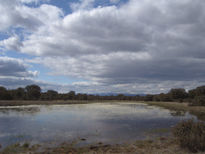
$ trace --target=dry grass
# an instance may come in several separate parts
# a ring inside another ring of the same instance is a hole
[[[142,102],[149,105],[157,106],[172,110],[179,111],[187,111],[194,115],[195,115],[199,118],[197,119],[204,120],[205,120],[205,107],[203,106],[189,106],[189,104],[188,103],[184,103],[168,102]]]
[[[2,154],[19,153],[19,152],[23,154],[29,153],[36,154],[38,153],[41,154],[47,153],[52,154],[81,154],[117,154],[115,153],[124,154],[135,154],[133,153],[140,154],[190,154],[192,153],[188,151],[181,148],[177,145],[175,139],[161,138],[159,139],[153,140],[137,141],[133,143],[129,144],[106,145],[102,144],[97,144],[81,147],[75,147],[73,144],[65,143],[55,148],[47,148],[41,149],[39,152],[38,146],[34,147],[29,147],[27,148],[19,145],[11,146],[6,149],[2,152]],[[200,152],[197,154],[201,154]]]
[[[205,151],[205,124],[202,122],[196,122],[192,120],[186,120],[188,121],[183,121],[176,125],[173,129],[173,133],[179,143],[182,148],[186,148],[193,152],[204,151]]]

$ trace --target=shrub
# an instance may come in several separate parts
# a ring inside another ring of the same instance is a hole
[[[194,101],[195,104],[201,106],[205,106],[205,96],[199,96],[195,98]]]
[[[182,148],[186,148],[190,150],[192,152],[205,151],[205,124],[202,122],[194,122],[194,120],[186,120],[188,121],[183,121],[175,126],[173,129],[173,134],[176,138]]]
[[[24,149],[25,148],[28,148],[29,146],[29,142],[28,144],[27,142],[23,144]]]
[[[205,96],[196,96],[194,99],[190,100],[189,101],[189,105],[192,106],[205,106]]]

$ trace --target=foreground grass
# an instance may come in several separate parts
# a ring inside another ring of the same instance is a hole
[[[192,114],[197,116],[197,118],[201,120],[205,120],[205,107],[203,106],[189,106],[189,104],[188,103],[184,103],[170,102],[142,102],[148,105],[150,105],[162,107],[166,109],[177,111],[183,111],[188,112]]]
[[[163,138],[163,137],[158,139],[152,140],[137,141],[130,144],[126,144],[106,145],[102,143],[95,144],[82,147],[77,147],[73,144],[69,143],[65,143],[57,147],[51,148],[43,148],[38,145],[35,145],[31,146],[27,143],[22,145],[18,144],[13,145],[8,147],[1,152],[3,154],[13,154],[17,153],[26,154],[26,153],[37,154],[45,153],[54,154],[58,153],[59,154],[64,154],[68,153],[77,154],[82,154],[86,153],[93,154],[103,154],[122,153],[131,154],[135,153],[140,154],[185,154],[192,154],[188,150],[180,148],[180,147],[173,138]],[[200,152],[198,152],[198,154],[203,154]]]

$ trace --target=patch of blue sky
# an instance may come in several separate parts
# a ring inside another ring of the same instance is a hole
[[[29,7],[34,7],[32,8],[38,7],[43,4],[49,4],[49,0],[47,1],[40,1],[36,2],[34,1],[30,3],[25,3],[23,4]],[[60,1],[62,0],[58,0]]]
[[[51,70],[50,69],[46,67],[41,64],[30,63],[28,69],[30,71],[36,71],[40,72],[38,76],[37,77],[38,80],[47,81],[47,82],[63,84],[71,84],[72,82],[76,82],[85,81],[85,80],[77,78],[64,76],[62,75],[54,75],[50,74]],[[35,57],[22,53],[14,51],[8,51],[1,55],[0,56],[5,56],[9,57],[23,60],[27,59],[31,59]]]
[[[0,32],[0,41],[5,39],[9,38],[9,36],[7,32]]]
[[[11,51],[6,51],[4,54],[4,56],[7,56],[12,58],[23,59],[30,59],[35,57],[33,56],[19,52],[10,50]]]
[[[15,28],[17,27],[13,28],[11,31],[11,35],[18,35],[19,39],[21,40],[19,41],[23,41],[25,37],[26,36],[32,33],[26,30],[27,29],[20,27]]]
[[[70,7],[70,4],[73,3],[78,3],[81,1],[79,0],[68,0],[70,1],[66,0],[50,0],[50,4],[53,5],[54,5],[62,9],[63,10],[65,15],[72,13],[72,11]],[[102,7],[115,5],[118,6],[119,6],[129,1],[127,0],[120,0],[116,3],[111,3],[110,0],[95,0],[94,4],[94,8],[96,8],[100,6]]]
[[[25,30],[27,29],[20,27],[13,27],[13,26],[9,28],[5,31],[0,32],[0,41],[3,40],[8,39],[8,38],[13,36],[16,35],[19,37],[20,41],[23,41],[25,36],[30,34],[32,34]]]
[[[32,62],[31,67],[28,68],[29,71],[36,71],[40,72],[37,77],[38,80],[44,81],[55,84],[70,84],[74,82],[76,82],[85,81],[85,80],[77,78],[71,77],[60,75],[54,75],[50,72],[52,72],[49,68],[42,66],[44,65],[38,64],[33,64]]]
[[[119,6],[129,1],[127,0],[120,0],[115,3],[113,3],[109,0],[96,0],[94,6],[95,7],[101,6],[102,7],[116,5],[114,6]]]
[[[54,5],[62,9],[63,10],[65,15],[72,13],[72,11],[70,7],[71,2],[72,3],[79,2],[75,0],[68,0],[70,1],[66,0],[50,0],[50,4],[53,5]]]
[[[66,85],[72,84],[74,82],[81,82],[86,80],[73,78],[72,77],[62,76],[58,75],[60,76],[55,75],[57,76],[51,75],[53,76],[49,75],[46,75],[48,74],[41,71],[38,77],[38,80],[40,80],[55,84],[59,84]]]

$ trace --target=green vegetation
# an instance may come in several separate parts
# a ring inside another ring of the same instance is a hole
[[[24,88],[20,88],[9,90],[3,87],[0,87],[0,100],[27,100],[31,101],[32,100],[37,101],[35,100],[42,101],[49,101],[53,100],[58,101],[62,100],[67,101],[67,100],[71,101],[76,100],[92,101],[111,100],[117,100],[138,101],[145,101],[166,102],[188,102],[192,106],[205,106],[205,86],[201,86],[191,90],[187,92],[182,88],[172,89],[167,93],[162,93],[154,95],[148,94],[144,96],[137,95],[133,96],[126,96],[122,94],[106,96],[103,96],[88,94],[75,93],[75,91],[71,91],[67,93],[57,93],[59,92],[53,90],[49,90],[46,92],[42,92],[40,87],[37,85],[29,85]]]
[[[41,96],[41,88],[39,86],[35,85],[29,85],[25,87],[25,95],[27,99],[34,100],[38,100]]]
[[[182,148],[186,148],[190,150],[192,152],[205,151],[205,124],[202,122],[195,122],[192,120],[187,120],[189,121],[184,121],[176,125],[173,130],[173,133]]]

